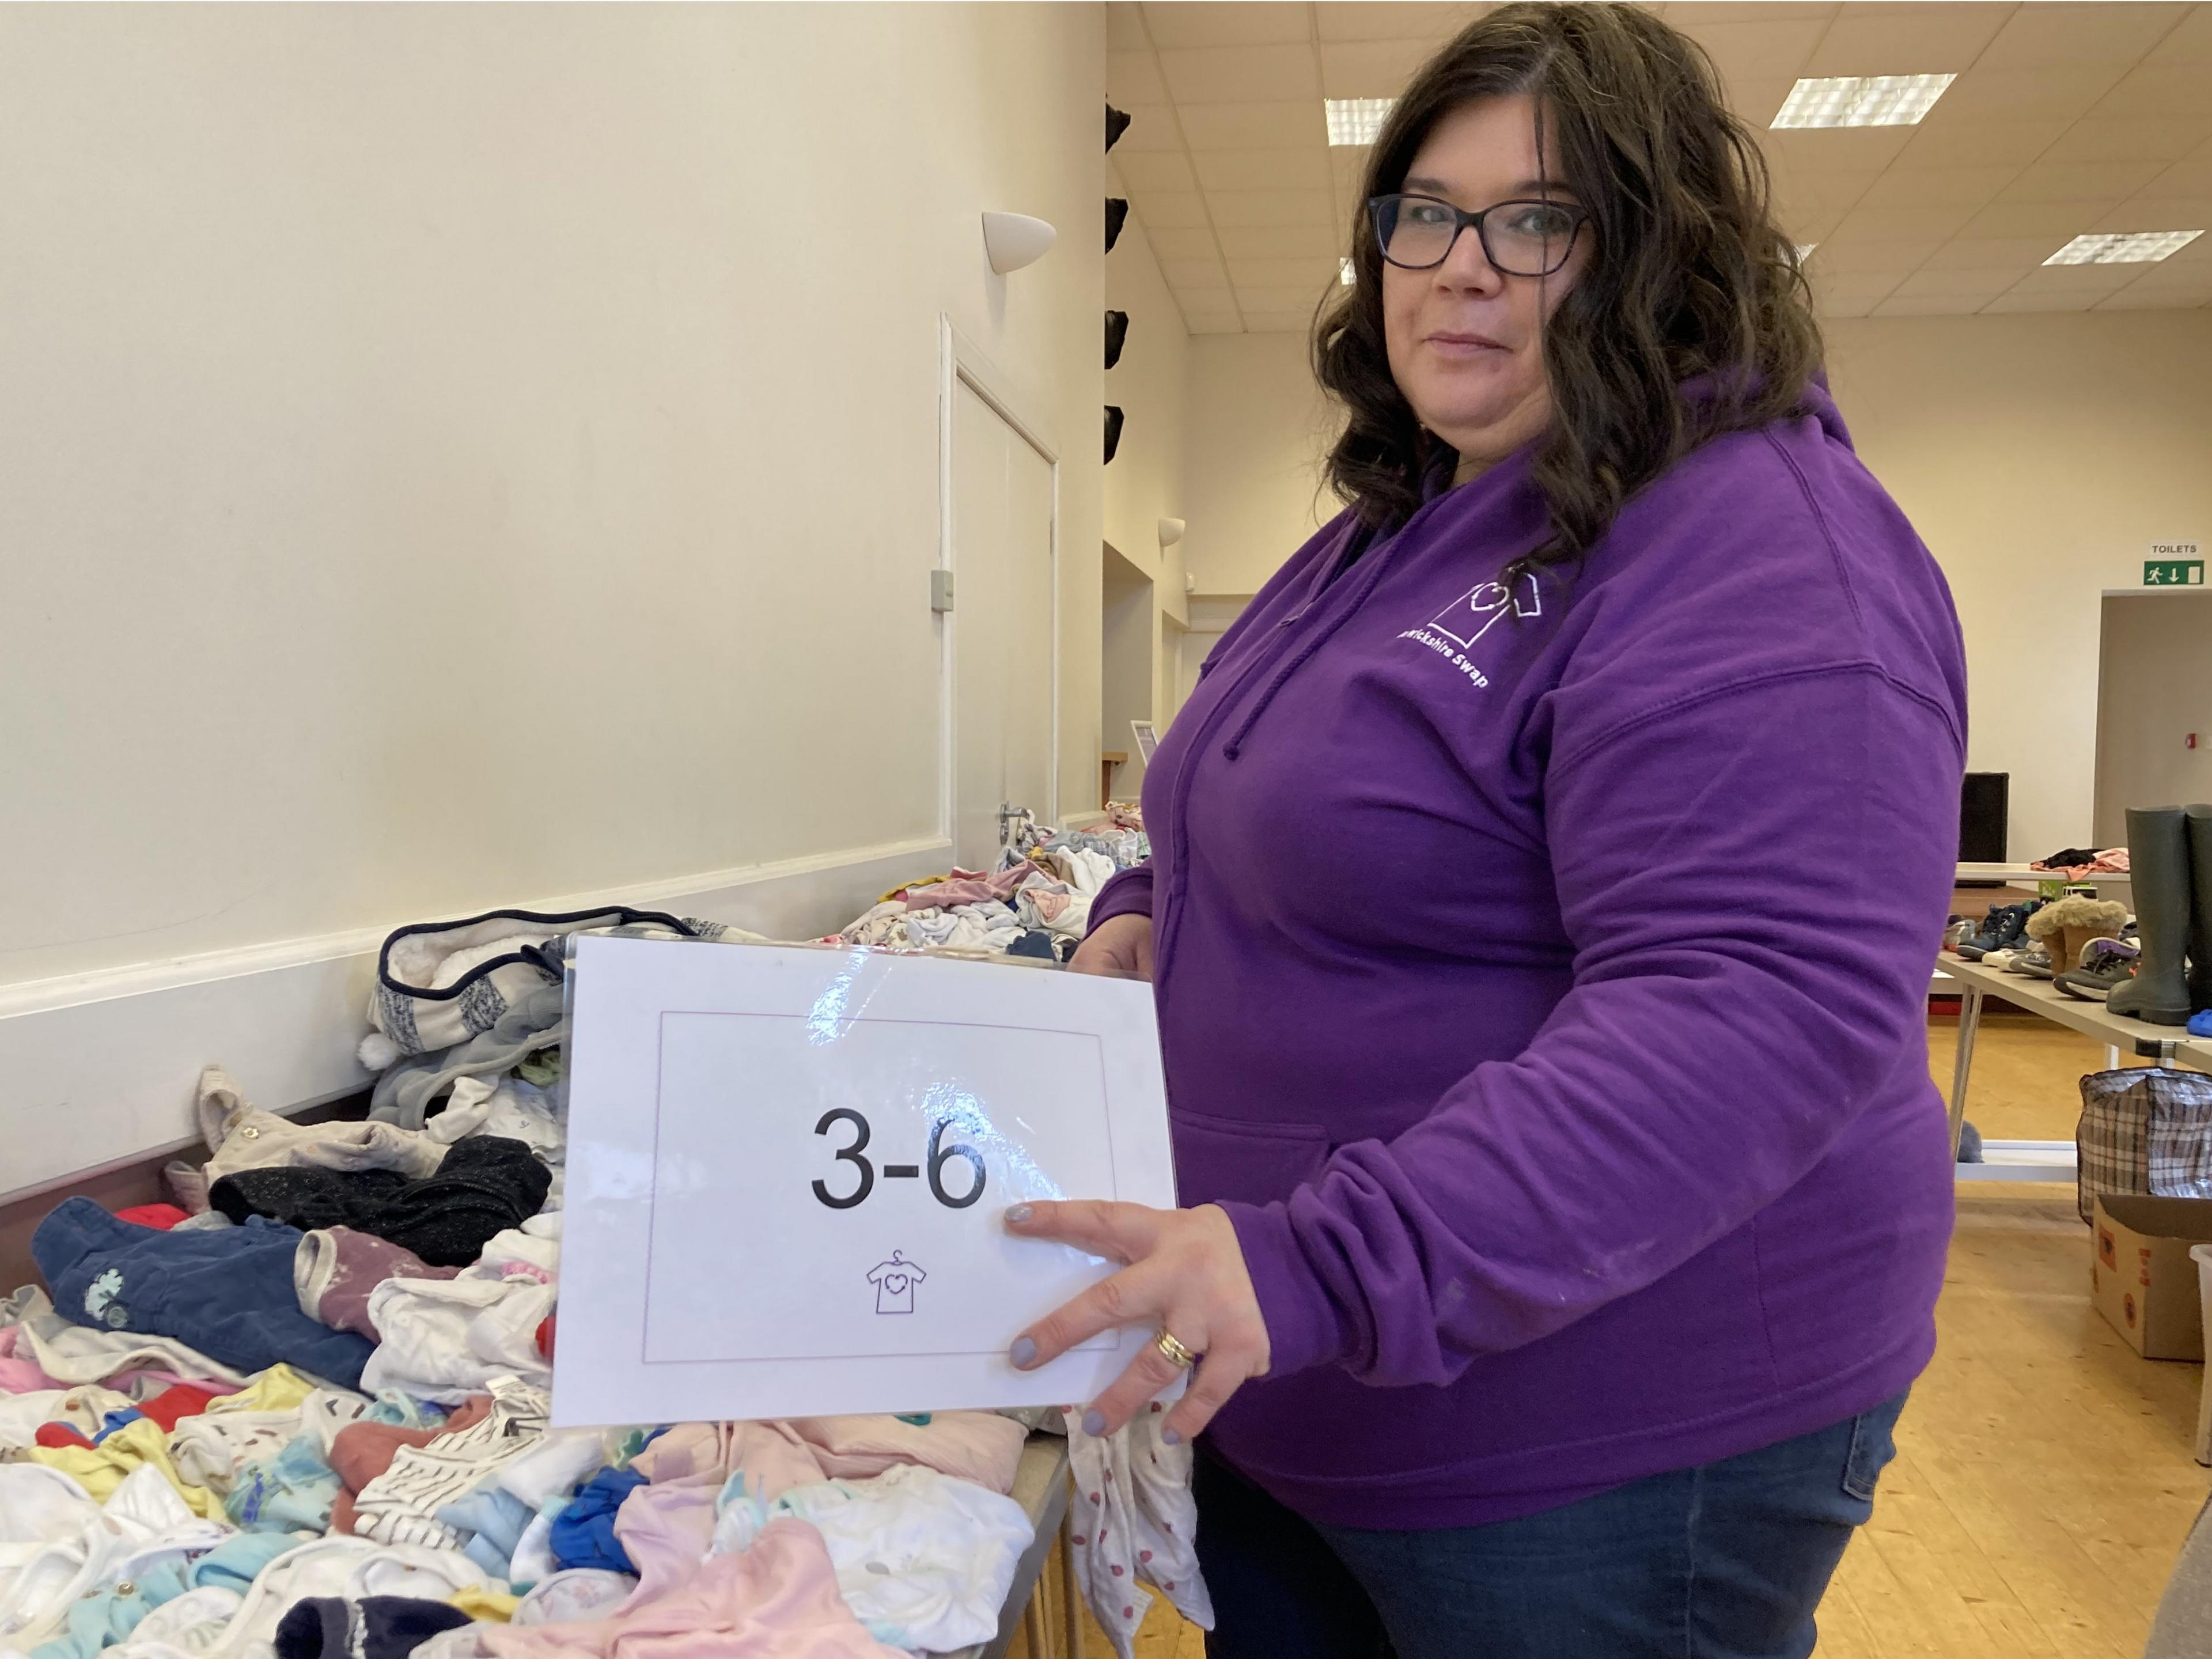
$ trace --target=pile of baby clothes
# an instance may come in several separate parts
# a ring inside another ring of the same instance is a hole
[[[1044,835],[1018,826],[1015,840],[990,873],[958,869],[904,884],[823,943],[946,953],[1032,957],[1048,962],[1066,962],[1086,932],[1091,903],[1113,874],[1149,857],[1149,842],[1140,830],[1118,827]]]

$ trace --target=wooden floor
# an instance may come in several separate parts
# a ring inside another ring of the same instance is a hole
[[[1965,1184],[1939,1316],[1940,1349],[1899,1426],[1899,1456],[1883,1476],[1873,1521],[1852,1543],[1820,1613],[1820,1659],[2137,1659],[2173,1555],[2206,1493],[2208,1474],[2190,1455],[2201,1366],[2139,1360],[2089,1306],[2087,1238],[2068,1186]],[[2079,1102],[2075,1079],[2105,1064],[2102,1048],[2044,1021],[1998,1015],[1985,1021],[1978,1046],[1968,1114],[1990,1139],[2071,1139]],[[1159,1601],[1139,1638],[1138,1659],[1203,1659],[1203,1637]],[[1930,1068],[1948,1089],[1954,1027],[1931,1020]],[[1094,1625],[1085,1659],[1107,1659],[1113,1650]]]

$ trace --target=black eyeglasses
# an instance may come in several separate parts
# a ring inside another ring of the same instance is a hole
[[[1577,234],[1589,216],[1578,208],[1555,201],[1516,200],[1499,203],[1477,212],[1468,212],[1448,202],[1427,195],[1400,193],[1371,198],[1367,205],[1383,258],[1389,263],[1408,270],[1427,270],[1440,265],[1449,255],[1462,231],[1472,226],[1489,261],[1500,273],[1525,276],[1544,276],[1558,271],[1570,257]]]

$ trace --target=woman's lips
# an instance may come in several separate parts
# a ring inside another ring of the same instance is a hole
[[[1501,343],[1487,337],[1470,332],[1437,331],[1427,337],[1426,343],[1441,356],[1455,358],[1474,358],[1486,353],[1506,350]]]

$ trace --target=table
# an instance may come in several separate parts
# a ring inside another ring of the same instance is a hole
[[[1002,1613],[999,1633],[989,1642],[949,1655],[946,1659],[1004,1659],[1017,1629],[1029,1623],[1029,1651],[1036,1659],[1056,1653],[1079,1656],[1082,1652],[1081,1597],[1074,1581],[1070,1553],[1062,1549],[1060,1582],[1050,1597],[1036,1595],[1054,1540],[1061,1533],[1071,1493],[1070,1463],[1065,1437],[1033,1431],[1021,1455],[1011,1496],[1020,1503],[1036,1528],[1034,1540],[1019,1562]],[[1047,1616],[1047,1601],[1056,1601],[1063,1627],[1060,1643],[1050,1639]]]
[[[1962,1000],[1949,1109],[1950,1130],[1954,1155],[1965,1113],[1974,1048],[1984,999],[1990,995],[2105,1043],[2108,1066],[2118,1066],[2122,1051],[2164,1064],[2212,1072],[2212,1042],[2190,1038],[2184,1028],[2158,1025],[2110,1013],[2102,1003],[2069,997],[2050,981],[2008,973],[1945,953],[1937,958],[1936,975],[1956,982]],[[1984,1142],[1985,1164],[1957,1165],[1960,1180],[2072,1180],[2075,1170],[2072,1143],[2059,1141]]]

